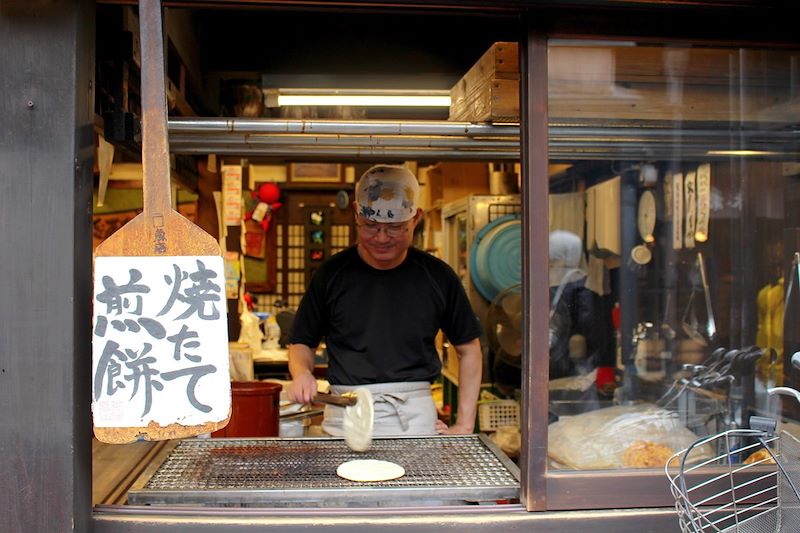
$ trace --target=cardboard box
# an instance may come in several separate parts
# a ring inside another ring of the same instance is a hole
[[[499,42],[493,44],[459,81],[450,90],[451,101],[449,119],[453,121],[484,122],[519,122],[519,90],[520,76],[518,43],[510,42]]]

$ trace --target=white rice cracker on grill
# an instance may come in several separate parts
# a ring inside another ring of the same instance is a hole
[[[341,464],[337,469],[337,475],[345,479],[358,482],[369,482],[386,481],[402,477],[405,473],[405,469],[401,466],[395,463],[387,461],[371,459],[361,459],[357,460],[352,460]]]

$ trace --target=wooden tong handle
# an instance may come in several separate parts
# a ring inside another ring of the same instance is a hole
[[[313,398],[314,402],[339,406],[341,407],[354,406],[357,402],[357,398],[323,393],[316,393]]]

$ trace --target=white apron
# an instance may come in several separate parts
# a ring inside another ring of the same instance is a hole
[[[437,417],[436,408],[432,397],[430,382],[403,382],[359,385],[355,386],[331,385],[331,392],[337,395],[360,388],[366,388],[372,393],[374,404],[374,436],[427,435],[436,435],[435,429]],[[325,432],[333,436],[344,436],[343,427],[344,408],[336,406],[326,405],[322,427]]]

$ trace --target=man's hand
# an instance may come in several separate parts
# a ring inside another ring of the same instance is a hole
[[[304,404],[311,402],[313,397],[317,391],[317,381],[311,373],[304,373],[295,377],[287,387],[287,399],[292,402]]]
[[[312,348],[301,344],[293,344],[289,346],[288,355],[288,364],[290,373],[292,377],[292,381],[287,388],[287,398],[292,402],[305,404],[311,402],[313,397],[317,391],[317,383],[313,374],[314,364],[314,352]]]
[[[457,423],[452,426],[448,427],[445,423],[437,419],[436,426],[436,432],[440,434],[453,435],[461,435],[472,434],[474,431],[474,427],[466,427]]]

